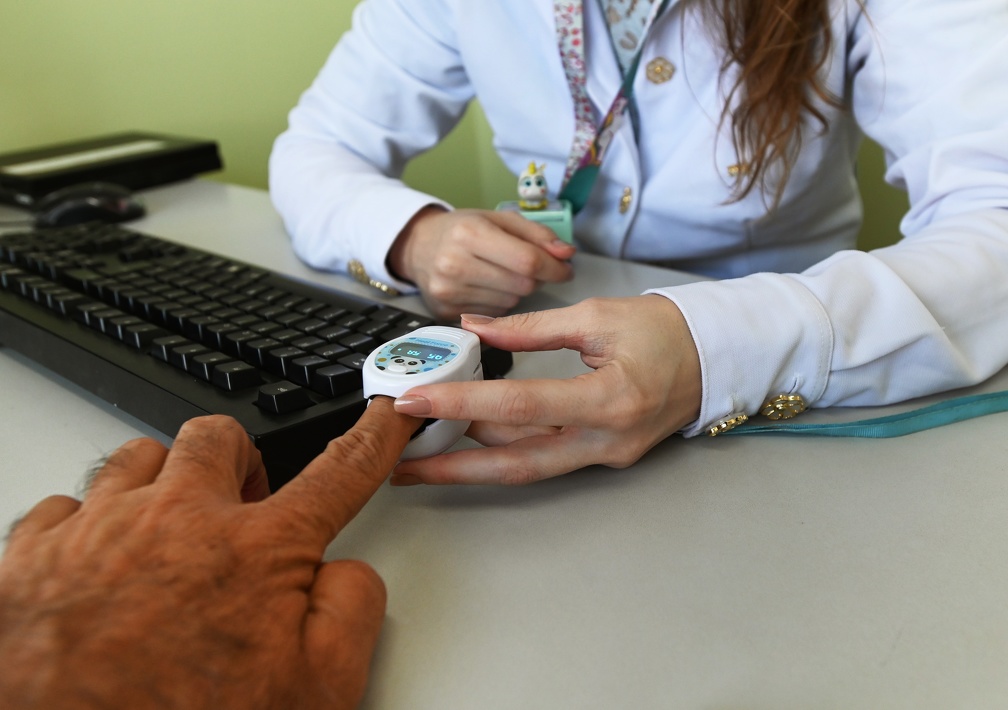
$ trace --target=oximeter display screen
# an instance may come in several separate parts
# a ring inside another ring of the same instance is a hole
[[[432,346],[409,341],[405,341],[394,347],[390,352],[391,356],[409,357],[424,360],[430,362],[444,362],[452,354],[450,349]]]

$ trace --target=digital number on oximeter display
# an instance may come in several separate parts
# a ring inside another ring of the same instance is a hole
[[[414,342],[403,342],[395,347],[390,351],[390,355],[415,358],[431,362],[443,362],[449,358],[452,353],[450,349],[426,345]]]
[[[451,343],[434,339],[418,338],[412,338],[400,341],[390,341],[375,354],[374,365],[377,369],[392,374],[412,375],[439,370],[450,363],[454,362],[458,353],[458,348]]]

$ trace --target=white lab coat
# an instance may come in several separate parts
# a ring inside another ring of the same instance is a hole
[[[741,162],[720,119],[724,94],[715,31],[702,28],[691,3],[672,2],[649,34],[635,85],[639,133],[626,120],[610,146],[589,204],[575,219],[576,241],[583,250],[695,271],[720,280],[654,290],[676,302],[686,316],[700,353],[703,375],[702,415],[684,433],[699,433],[726,416],[755,412],[769,395],[796,393],[815,406],[884,404],[982,381],[1008,364],[1008,1],[999,0],[865,0],[867,20],[857,0],[835,0],[834,52],[828,73],[829,87],[851,107],[845,112],[822,106],[831,128],[819,135],[811,125],[779,210],[769,215],[759,192],[732,204],[729,168]],[[385,270],[389,244],[419,207],[442,201],[409,188],[399,180],[404,164],[448,132],[477,95],[494,134],[494,147],[516,175],[532,161],[545,164],[550,186],[559,186],[572,139],[573,107],[555,41],[552,3],[546,0],[365,0],[355,10],[353,29],[341,39],[314,83],[290,115],[290,127],[277,141],[270,162],[271,193],[301,259],[321,269],[344,270],[349,259],[359,259],[372,277],[409,290]],[[911,204],[900,244],[866,254],[853,249],[861,217],[853,165],[862,131],[885,147],[888,181],[907,190]],[[586,2],[588,94],[599,111],[606,111],[622,79],[598,3]],[[676,67],[672,80],[658,85],[647,80],[643,66],[660,56]],[[628,211],[618,209],[624,193],[631,197]]]

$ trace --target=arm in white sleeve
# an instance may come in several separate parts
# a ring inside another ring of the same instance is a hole
[[[655,290],[676,302],[686,317],[700,351],[704,382],[701,416],[684,433],[693,435],[736,413],[754,414],[768,397],[783,393],[799,394],[812,406],[861,406],[886,404],[981,382],[1008,364],[1008,5],[1002,0],[976,0],[966,5],[935,0],[866,1],[870,23],[861,18],[850,30],[847,58],[854,114],[864,131],[886,149],[889,181],[906,188],[912,205],[902,223],[903,241],[872,253],[840,252],[800,274],[757,274],[739,279]]]
[[[392,242],[413,215],[426,205],[449,205],[434,197],[409,188],[399,179],[408,160],[435,145],[456,124],[473,94],[451,38],[450,9],[442,2],[409,3],[398,0],[366,0],[355,8],[352,29],[342,37],[314,82],[289,115],[289,128],[277,138],[270,159],[270,192],[300,258],[316,268],[343,271],[351,259],[359,260],[371,277],[406,291],[412,287],[395,279],[387,270],[385,260]]]

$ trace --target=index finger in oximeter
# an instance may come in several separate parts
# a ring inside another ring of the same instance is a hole
[[[479,338],[475,335],[459,328],[443,326],[426,326],[387,342],[370,353],[363,366],[363,394],[367,400],[379,394],[397,398],[413,387],[426,384],[483,380]],[[469,421],[447,420],[435,420],[419,431],[405,448],[400,460],[421,458],[441,453],[459,440],[469,426]]]

